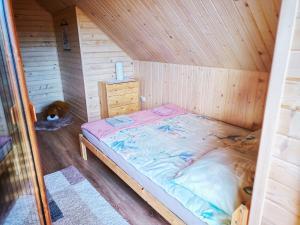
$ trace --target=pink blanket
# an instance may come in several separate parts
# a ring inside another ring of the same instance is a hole
[[[92,134],[100,140],[102,138],[110,134],[112,134],[118,131],[123,129],[132,128],[145,124],[152,123],[154,122],[162,119],[174,117],[178,115],[185,114],[186,112],[185,110],[175,105],[171,104],[167,104],[153,109],[145,110],[136,112],[128,115],[128,117],[132,118],[134,122],[132,124],[125,126],[118,127],[114,127],[107,123],[105,119],[95,121],[86,123],[81,126],[81,128],[86,130]]]

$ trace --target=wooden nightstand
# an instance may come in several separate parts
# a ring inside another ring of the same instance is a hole
[[[135,80],[128,80],[120,82],[114,81],[99,82],[99,94],[100,102],[101,118],[112,117],[118,115],[131,113],[140,110],[139,89],[139,82]]]

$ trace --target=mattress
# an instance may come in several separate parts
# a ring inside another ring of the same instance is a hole
[[[230,224],[231,215],[214,206],[189,190],[174,182],[176,176],[183,170],[210,152],[217,149],[228,148],[228,146],[236,146],[240,137],[245,137],[249,135],[250,131],[218,121],[209,119],[205,117],[190,113],[180,113],[173,116],[168,117],[117,130],[101,137],[97,136],[99,130],[95,129],[88,129],[89,126],[84,125],[82,130],[85,137],[94,145],[141,185],[175,214],[187,224],[208,224],[212,225],[223,224]]]
[[[7,136],[0,136],[0,162],[5,159],[6,155],[9,153],[12,148],[11,139],[11,137]]]
[[[156,184],[150,179],[139,172],[135,167],[131,165],[120,155],[106,145],[106,144],[99,140],[87,130],[83,129],[82,131],[84,136],[95,146],[119,166],[123,170],[131,177],[136,181],[142,186],[156,198],[158,199],[168,208],[175,214],[188,224],[204,225],[207,224],[201,221],[193,214],[187,209],[180,204],[176,199],[166,193],[164,189]]]

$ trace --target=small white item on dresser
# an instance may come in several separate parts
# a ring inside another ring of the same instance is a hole
[[[141,102],[146,102],[146,97],[144,96],[140,96]]]
[[[119,81],[123,80],[124,78],[123,64],[122,62],[118,62],[115,64],[116,72],[116,79]]]

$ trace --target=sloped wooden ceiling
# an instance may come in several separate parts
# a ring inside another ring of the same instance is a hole
[[[108,35],[125,51],[135,60],[154,61],[179,64],[184,64],[263,71],[269,71],[272,59],[280,4],[280,0],[154,0],[39,0],[47,9],[54,12],[67,6],[76,4]]]

